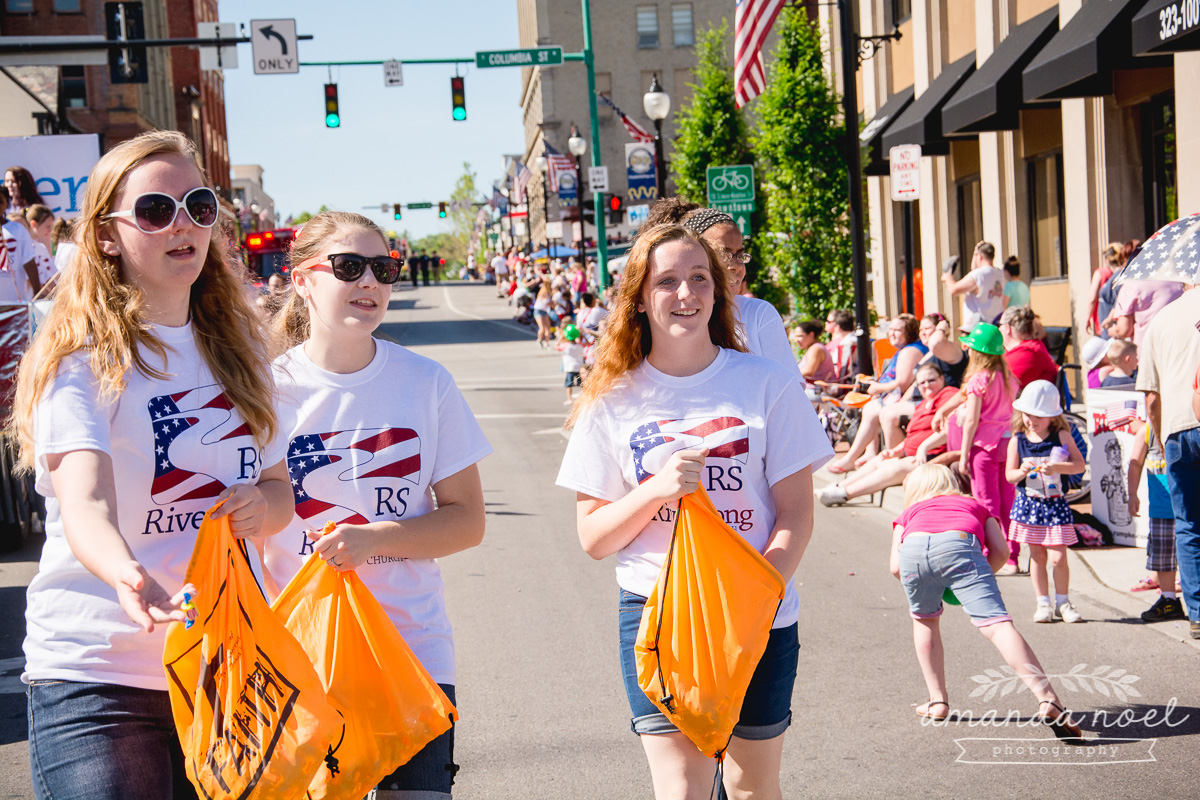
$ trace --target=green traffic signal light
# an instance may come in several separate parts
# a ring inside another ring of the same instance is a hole
[[[393,204],[393,208],[394,220],[402,220],[402,204],[397,203]]]
[[[447,204],[444,202],[439,202],[439,218],[447,218]]]
[[[451,77],[452,101],[452,116],[455,121],[463,121],[466,119],[465,96],[465,85],[464,78],[460,77]]]
[[[325,84],[325,123],[327,128],[340,128],[340,118],[338,98],[338,89],[337,84]]]

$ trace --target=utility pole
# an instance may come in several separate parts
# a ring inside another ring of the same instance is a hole
[[[599,132],[597,100],[595,86],[594,54],[592,40],[589,0],[581,0],[584,38],[583,59],[586,67],[588,87],[592,157],[593,166],[602,166],[602,158]],[[597,265],[599,285],[601,292],[610,286],[607,264],[606,220],[603,211],[605,204],[603,193],[597,192],[593,194],[595,224],[597,235]],[[579,190],[579,195],[582,201],[582,185]]]
[[[858,372],[867,376],[873,374],[864,244],[861,159],[859,149],[856,75],[858,68],[858,37],[854,27],[851,0],[837,0],[840,16],[842,54],[843,112],[845,130],[844,135],[845,155],[848,167],[849,211],[849,228],[852,241],[852,268],[858,345]]]

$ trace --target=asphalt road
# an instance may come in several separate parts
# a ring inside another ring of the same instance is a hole
[[[922,726],[912,708],[927,698],[913,650],[904,592],[887,570],[890,514],[868,506],[833,510],[818,506],[814,538],[798,574],[802,608],[800,666],[783,763],[784,797],[1062,798],[1196,797],[1200,792],[1195,760],[1200,750],[1200,690],[1198,654],[1090,597],[1088,575],[1077,576],[1072,598],[1089,623],[1033,625],[1034,596],[1027,576],[1000,579],[1009,609],[1051,676],[1057,687],[1072,708],[1086,713],[1087,735],[1105,739],[1086,752],[1059,748],[1047,729],[1027,724],[1037,704],[1024,688],[1010,689],[999,656],[962,613],[951,609],[943,620],[951,701],[965,718],[943,727]],[[451,285],[397,290],[382,334],[441,362],[452,372],[496,451],[481,464],[488,514],[488,531],[481,546],[442,561],[458,649],[458,703],[462,716],[456,739],[457,798],[650,798],[649,772],[634,734],[618,671],[614,563],[595,563],[581,551],[575,535],[573,495],[552,485],[566,442],[561,432],[564,396],[557,354],[538,350],[530,330],[509,322],[510,310],[488,286]],[[20,682],[23,590],[36,568],[36,543],[0,562],[0,639],[0,798],[30,797],[22,690]],[[1005,719],[1013,711],[1009,724],[986,724],[981,718]]]

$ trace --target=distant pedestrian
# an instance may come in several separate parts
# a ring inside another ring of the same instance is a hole
[[[1036,316],[1027,305],[1007,307],[1001,316],[998,327],[1003,337],[1003,345],[1005,349],[1005,359],[1012,374],[1017,379],[1019,392],[1034,380],[1044,380],[1055,384],[1059,369],[1042,340],[1038,338],[1039,325]]]
[[[6,275],[0,275],[0,303],[27,303],[41,287],[38,272],[37,251],[23,214],[15,215],[17,219],[8,218],[9,196],[6,188],[0,188],[0,219],[7,263]]]
[[[953,472],[943,465],[925,464],[912,472],[905,485],[905,511],[894,521],[890,563],[891,572],[904,586],[913,620],[914,645],[930,699],[916,708],[917,715],[933,722],[947,721],[952,714],[945,677],[945,658],[940,626],[947,590],[959,602],[979,631],[994,645],[1014,673],[1039,700],[1038,721],[1050,727],[1058,738],[1081,745],[1082,731],[1061,703],[1033,650],[1014,625],[1006,609],[994,574],[1004,563],[1006,549],[1004,535],[995,516],[973,498],[964,495]]]
[[[1143,621],[1150,622],[1186,618],[1186,613],[1176,590],[1176,571],[1178,566],[1175,543],[1174,518],[1163,450],[1150,425],[1140,420],[1134,420],[1129,429],[1134,438],[1127,473],[1128,509],[1132,517],[1138,517],[1144,509],[1148,518],[1148,534],[1146,550],[1146,569],[1154,574],[1153,583],[1160,589],[1160,596],[1152,606],[1141,614]],[[1139,489],[1143,472],[1147,481],[1148,508],[1142,509],[1140,504]],[[1148,579],[1142,582],[1148,585]]]
[[[9,193],[12,210],[21,211],[30,206],[37,204],[46,204],[36,187],[36,183],[31,173],[23,167],[14,166],[7,169],[4,176],[4,187]]]
[[[963,329],[972,330],[979,322],[996,324],[1004,308],[1004,272],[994,266],[995,248],[989,242],[981,241],[974,248],[970,272],[956,283],[951,273],[943,272],[941,277],[943,282],[952,295],[960,295],[964,297]]]
[[[1004,308],[1030,305],[1030,293],[1028,285],[1020,278],[1020,260],[1015,256],[1009,256],[1004,263],[1005,280],[1004,289]]]

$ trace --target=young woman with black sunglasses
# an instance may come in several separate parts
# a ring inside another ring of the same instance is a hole
[[[370,220],[357,214],[326,211],[305,224],[290,254],[293,294],[275,319],[275,330],[284,353],[275,361],[288,452],[287,461],[296,501],[296,515],[282,533],[265,542],[265,558],[271,593],[276,595],[313,552],[339,571],[354,570],[376,597],[421,662],[453,702],[455,695],[454,647],[437,559],[480,544],[484,530],[484,503],[477,463],[492,450],[447,370],[435,362],[371,335],[384,320],[393,284],[401,275],[398,261],[389,257],[384,232]],[[398,796],[450,797],[455,768],[452,763],[453,728],[394,771],[376,787],[379,800]],[[338,524],[328,535],[319,534],[327,521]]]

